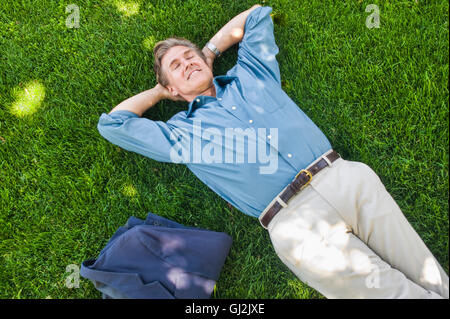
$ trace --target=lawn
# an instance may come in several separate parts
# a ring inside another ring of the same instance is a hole
[[[101,298],[100,294],[87,279],[80,278],[79,288],[68,288],[66,267],[97,256],[114,232],[132,216],[143,218],[152,212],[186,225],[226,232],[233,238],[233,243],[212,298],[324,298],[318,292],[299,281],[280,261],[273,250],[268,234],[256,220],[230,207],[182,165],[161,163],[121,149],[103,139],[96,128],[99,116],[127,98],[155,85],[152,50],[154,43],[172,36],[184,36],[202,47],[225,23],[257,2],[247,1],[173,1],[111,0],[31,1],[2,0],[0,7],[0,298]],[[449,29],[448,1],[335,1],[327,0],[295,1],[280,0],[258,2],[273,7],[274,32],[280,52],[277,58],[285,91],[323,131],[337,151],[346,159],[366,163],[376,171],[412,225],[447,272],[449,268],[449,85]],[[144,114],[154,120],[167,120],[177,112],[184,110],[188,104],[164,100]],[[236,63],[237,51],[235,45],[214,63],[214,76],[224,74]],[[380,28],[367,28],[365,6],[376,3],[380,10]],[[80,8],[79,28],[68,28],[66,7],[72,3]]]

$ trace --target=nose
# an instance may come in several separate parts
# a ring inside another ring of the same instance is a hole
[[[185,63],[185,74],[186,78],[188,77],[189,73],[192,69],[193,68],[192,63],[192,62],[187,61],[183,62]]]

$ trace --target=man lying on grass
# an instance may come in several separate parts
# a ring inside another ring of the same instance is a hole
[[[279,66],[275,57],[279,51],[274,38],[270,7],[255,5],[232,19],[200,50],[187,39],[171,38],[157,43],[154,48],[154,68],[158,85],[122,102],[106,114],[101,115],[98,125],[99,132],[109,141],[123,148],[162,162],[184,163],[195,175],[220,196],[244,213],[258,218],[262,226],[268,230],[274,249],[281,260],[301,280],[329,298],[449,298],[448,276],[407,220],[374,171],[365,164],[342,159],[321,131],[282,89]],[[189,102],[187,111],[179,112],[166,122],[154,121],[141,117],[143,113],[163,99]],[[215,57],[239,42],[237,63],[225,75],[213,77],[212,67]]]

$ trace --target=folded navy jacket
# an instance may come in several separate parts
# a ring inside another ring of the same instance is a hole
[[[102,292],[102,297],[106,299],[111,298],[117,299],[132,298],[169,299],[204,299],[210,297],[230,249],[232,241],[231,237],[225,233],[206,230],[182,225],[157,215],[149,213],[145,221],[131,216],[125,225],[119,228],[99,254],[98,258],[83,261],[80,271],[81,276],[92,281],[96,289]]]

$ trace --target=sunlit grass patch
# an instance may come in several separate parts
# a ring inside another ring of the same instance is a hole
[[[120,12],[126,16],[131,16],[139,13],[140,5],[140,4],[134,1],[130,1],[114,0],[114,4],[118,11]]]
[[[11,106],[11,113],[21,118],[27,116],[34,114],[38,109],[41,105],[45,97],[45,86],[37,80],[29,82],[22,88],[20,86],[15,88],[13,94],[15,97],[15,102]]]
[[[135,187],[131,184],[125,184],[122,188],[122,194],[128,197],[132,198],[136,196],[137,195],[137,191]]]
[[[157,40],[154,36],[150,35],[144,39],[142,43],[145,49],[146,49],[152,52],[155,44],[156,44]]]

